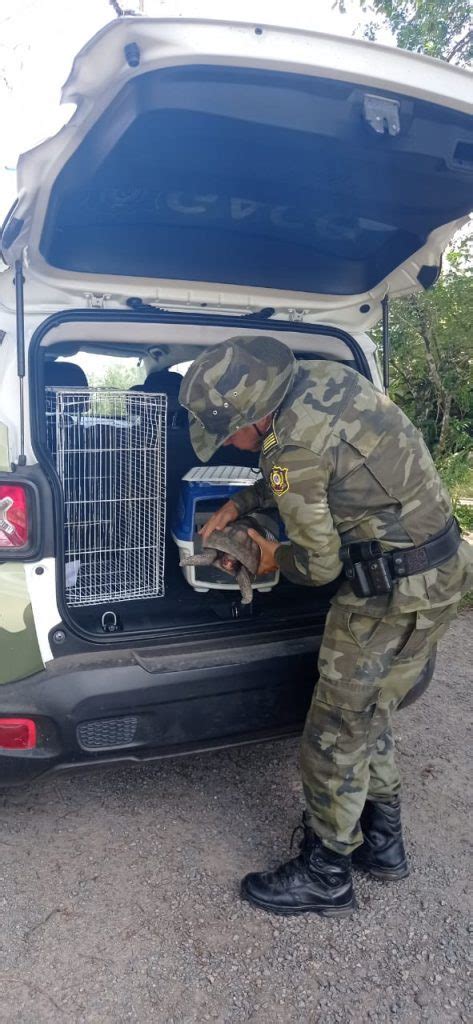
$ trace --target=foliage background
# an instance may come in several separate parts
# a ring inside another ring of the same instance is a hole
[[[470,507],[466,502],[473,499],[473,447],[472,436],[473,414],[473,348],[472,339],[473,317],[473,264],[471,258],[471,238],[466,238],[447,254],[444,270],[437,284],[430,290],[393,303],[391,307],[391,378],[390,395],[405,411],[411,420],[421,429],[442,476],[450,491],[457,515],[465,529],[473,530],[473,502]]]
[[[421,430],[452,496],[455,511],[464,529],[473,531],[473,234],[471,227],[461,233],[446,256],[440,280],[432,289],[391,304],[391,396]],[[423,53],[463,67],[471,66],[473,55],[472,9],[470,0],[358,0],[361,21],[353,33],[374,40],[385,28],[389,29],[399,47]],[[337,0],[333,5],[343,13],[348,8],[347,0]]]
[[[471,0],[358,0],[358,6],[363,20],[354,33],[375,41],[383,29],[388,28],[393,35],[397,44],[400,48],[424,53],[430,56],[463,66],[469,66],[473,58],[473,41]],[[355,5],[349,0],[335,0],[333,7],[345,13]]]

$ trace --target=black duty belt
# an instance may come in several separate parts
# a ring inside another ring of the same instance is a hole
[[[395,580],[425,572],[442,564],[452,557],[458,549],[461,539],[461,531],[457,521],[453,516],[442,531],[428,539],[423,545],[386,552],[378,541],[361,541],[343,545],[340,550],[340,558],[343,563],[346,578],[351,582],[355,595],[362,597],[367,597],[391,593]]]
[[[443,530],[429,539],[421,546],[398,550],[389,553],[392,563],[392,569],[394,577],[402,577],[423,572],[441,565],[456,553],[461,540],[461,533],[459,525],[456,519],[452,517]]]

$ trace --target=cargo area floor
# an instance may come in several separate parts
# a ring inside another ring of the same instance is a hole
[[[283,579],[268,594],[255,591],[252,606],[241,606],[240,591],[210,590],[206,593],[195,592],[185,579],[179,566],[179,558],[177,550],[171,542],[168,549],[165,577],[165,594],[162,598],[119,602],[80,608],[70,608],[70,614],[78,625],[89,632],[104,635],[102,620],[104,613],[111,612],[115,614],[120,633],[182,628],[193,626],[207,626],[224,621],[240,621],[250,618],[258,621],[262,628],[280,625],[284,622],[319,617],[321,613],[326,611],[330,597],[335,591],[337,584],[331,584],[322,588],[299,587]]]

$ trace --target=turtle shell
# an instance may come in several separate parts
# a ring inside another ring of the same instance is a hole
[[[224,552],[245,567],[253,577],[256,573],[260,558],[260,549],[257,543],[247,534],[247,527],[237,521],[226,526],[223,530],[214,530],[203,544],[205,549],[213,549],[219,552]]]

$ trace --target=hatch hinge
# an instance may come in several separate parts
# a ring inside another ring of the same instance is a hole
[[[400,131],[400,103],[396,100],[381,96],[370,94],[365,94],[363,98],[363,114],[364,118],[373,130],[378,134],[383,134],[387,133],[392,136],[398,135]]]
[[[303,309],[289,308],[287,312],[288,312],[288,318],[290,322],[296,323],[300,322],[304,322],[306,316],[309,315],[310,311],[309,309]]]
[[[86,292],[85,297],[87,304],[88,308],[100,309],[104,308],[107,301],[110,301],[112,295],[108,294],[100,294],[98,293]]]

